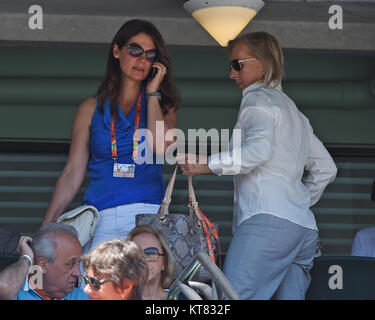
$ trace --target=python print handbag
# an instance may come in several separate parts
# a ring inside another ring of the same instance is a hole
[[[171,197],[178,167],[176,167],[166,190],[165,196],[159,209],[158,214],[140,214],[136,215],[136,226],[144,225],[148,225],[156,229],[162,230],[169,244],[171,250],[176,260],[176,264],[175,279],[187,267],[200,251],[206,252],[214,260],[218,256],[219,246],[219,240],[216,228],[203,214],[199,209],[198,204],[195,199],[191,176],[188,177],[189,187],[190,208],[189,215],[176,213],[168,213],[168,208],[171,201]],[[211,276],[206,269],[202,267],[195,274],[193,280],[207,283],[211,280]]]

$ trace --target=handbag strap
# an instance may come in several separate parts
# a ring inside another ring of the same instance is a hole
[[[176,165],[176,166],[173,173],[171,178],[166,189],[166,191],[160,207],[158,211],[159,219],[162,221],[164,221],[168,210],[169,205],[171,201],[171,197],[174,186],[175,181],[177,173],[178,165]]]
[[[171,200],[172,193],[173,191],[177,173],[178,168],[178,164],[176,166],[166,189],[166,191],[160,207],[158,211],[159,219],[162,221],[164,221],[167,214],[168,210]],[[194,203],[197,203],[196,200],[191,176],[188,176],[189,188],[189,201],[192,197],[194,199]],[[199,214],[200,213],[197,214],[198,211],[194,211],[191,207],[189,202],[189,214],[192,218],[196,220],[201,221],[202,219]]]
[[[189,208],[190,214],[195,214],[198,218],[203,228],[204,233],[206,240],[207,247],[209,256],[215,264],[215,257],[212,243],[211,238],[209,233],[211,233],[215,239],[218,246],[219,260],[221,266],[220,253],[220,244],[218,232],[216,228],[213,223],[209,220],[207,216],[205,216],[199,207],[196,199],[194,190],[192,182],[192,175],[188,176],[189,192]]]
[[[198,204],[198,203],[196,200],[194,188],[192,182],[192,177],[190,174],[188,177],[188,181],[189,199],[189,213],[191,217],[196,216],[198,219],[198,223],[201,224],[202,220],[203,220],[198,210],[199,209]]]

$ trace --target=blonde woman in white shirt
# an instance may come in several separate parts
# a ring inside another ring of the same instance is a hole
[[[229,42],[230,78],[234,80],[242,92],[243,96],[235,128],[241,131],[241,141],[239,145],[232,137],[228,151],[213,155],[206,159],[199,157],[196,165],[186,155],[177,157],[184,175],[207,174],[234,175],[234,205],[233,238],[227,253],[223,271],[243,299],[303,299],[310,282],[309,274],[317,247],[318,231],[314,215],[309,208],[319,200],[326,186],[335,179],[337,169],[329,153],[315,135],[309,121],[297,108],[293,101],[286,95],[275,87],[280,84],[283,72],[283,55],[278,41],[271,35],[265,32],[256,32],[243,35]],[[303,178],[304,170],[308,172]]]

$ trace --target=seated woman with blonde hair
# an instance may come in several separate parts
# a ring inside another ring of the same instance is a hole
[[[82,265],[87,274],[82,276],[86,286],[83,291],[90,296],[90,300],[141,300],[142,297],[140,293],[148,278],[148,267],[145,256],[139,246],[134,242],[125,240],[115,239],[104,242],[100,244],[87,254],[81,258]]]
[[[127,239],[136,242],[144,251],[149,269],[148,279],[145,286],[141,289],[143,300],[163,300],[167,299],[168,293],[167,289],[171,284],[173,282],[176,262],[174,257],[161,230],[154,229],[147,225],[135,227],[128,235]]]

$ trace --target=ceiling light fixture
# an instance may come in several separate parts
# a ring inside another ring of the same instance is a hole
[[[264,6],[264,2],[261,0],[191,0],[186,2],[183,6],[204,29],[222,46],[227,46],[229,40],[234,39],[246,26]]]

